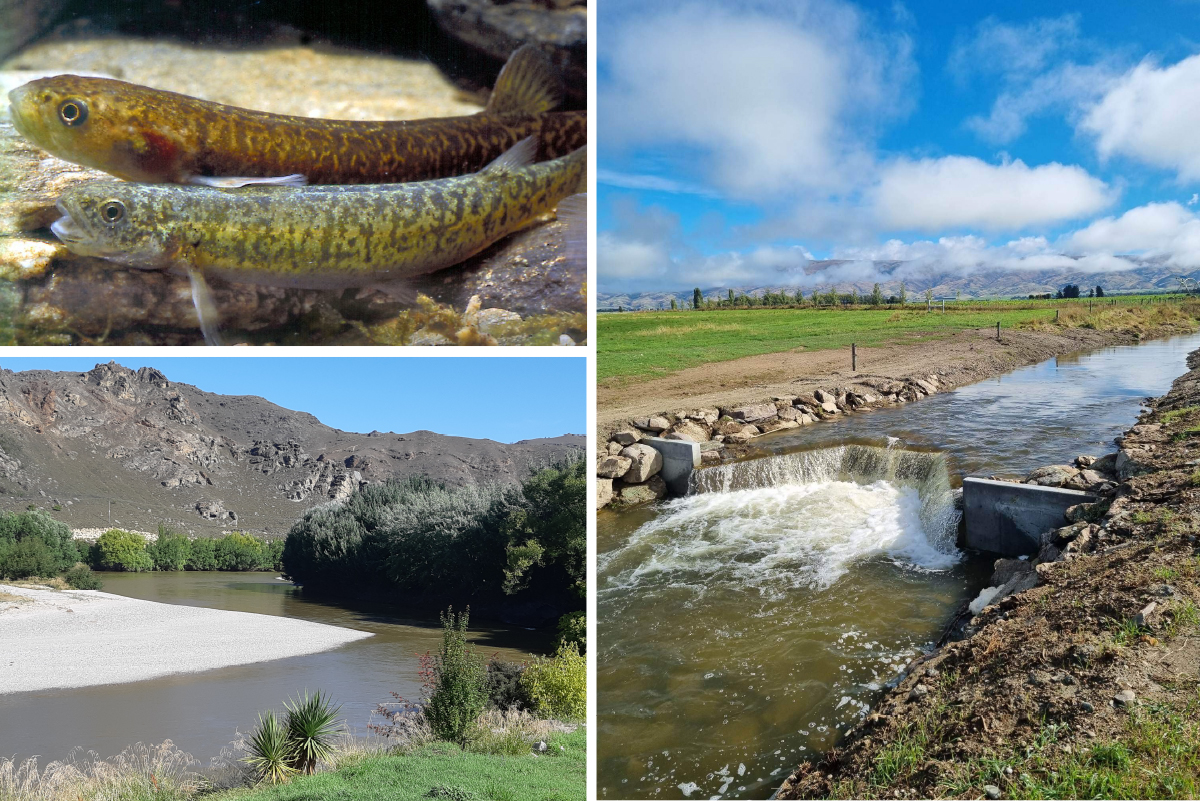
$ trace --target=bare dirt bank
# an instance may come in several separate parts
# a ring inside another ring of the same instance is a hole
[[[702,407],[734,407],[784,395],[795,395],[835,384],[852,384],[864,378],[902,379],[936,372],[941,390],[968,384],[1064,354],[1090,350],[1109,345],[1134,343],[1147,333],[1063,327],[1056,330],[1004,329],[998,342],[993,328],[966,330],[951,335],[858,350],[858,371],[852,373],[849,350],[795,351],[767,354],[689,368],[660,378],[614,381],[597,387],[597,426],[600,441],[632,419],[681,408]],[[1184,331],[1182,327],[1160,327],[1149,332],[1149,336],[1166,336]]]
[[[986,606],[968,623],[967,636],[916,661],[894,689],[886,693],[837,748],[803,764],[785,781],[778,798],[907,798],[1114,798],[1195,797],[1200,786],[1200,546],[1200,353],[1189,356],[1189,369],[1119,442],[1112,468],[1123,478],[1107,500],[1078,510],[1076,524],[1049,534],[1022,591]]]

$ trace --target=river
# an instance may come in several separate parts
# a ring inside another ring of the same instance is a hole
[[[1019,476],[1035,467],[1113,451],[1112,440],[1134,422],[1145,398],[1162,394],[1186,370],[1185,355],[1200,346],[1199,334],[1051,360],[917,402],[769,435],[755,441],[759,458],[699,471],[689,496],[623,513],[602,510],[598,520],[598,790],[606,798],[767,798],[799,760],[832,746],[912,659],[931,647],[955,608],[984,586],[992,560],[955,549],[950,491],[966,475]]]
[[[40,755],[42,762],[64,758],[76,745],[110,757],[136,742],[157,743],[167,739],[205,762],[233,740],[238,729],[246,733],[255,725],[259,711],[275,708],[304,690],[322,690],[343,705],[341,713],[354,733],[363,734],[377,703],[391,701],[391,690],[413,700],[419,699],[418,654],[439,648],[442,633],[437,617],[405,616],[402,610],[382,605],[354,605],[307,598],[294,586],[271,573],[187,572],[179,573],[101,573],[105,592],[152,601],[297,618],[371,632],[374,636],[329,651],[265,662],[136,682],[71,689],[0,695],[0,757]],[[544,652],[551,646],[552,633],[500,626],[471,626],[471,641],[485,654],[512,661],[526,661],[532,652]]]

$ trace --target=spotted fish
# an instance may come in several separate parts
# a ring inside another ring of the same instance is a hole
[[[251,183],[366,184],[418,181],[475,173],[526,137],[537,137],[539,161],[565,156],[586,144],[586,111],[553,112],[562,97],[561,85],[544,54],[529,44],[514,52],[498,77],[487,108],[476,115],[403,121],[340,121],[281,115],[238,108],[111,79],[62,75],[33,81],[9,92],[13,124],[24,137],[58,157],[110,173],[125,180],[155,183],[194,183],[230,187]]]
[[[109,182],[86,184],[67,189],[57,205],[64,216],[52,225],[52,231],[74,253],[107,259],[133,268],[165,270],[188,275],[201,325],[209,342],[216,341],[217,315],[205,281],[210,278],[270,286],[312,288],[383,287],[457,264],[550,211],[570,196],[586,191],[587,148],[550,161],[531,163],[536,147],[533,137],[523,140],[477,174],[423,182],[376,185],[221,188]],[[586,230],[584,204],[574,199],[563,206],[573,230]]]

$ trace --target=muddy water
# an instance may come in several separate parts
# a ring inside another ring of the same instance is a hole
[[[417,655],[440,646],[440,625],[436,619],[404,616],[403,610],[381,606],[350,606],[305,599],[294,586],[270,573],[102,573],[105,592],[153,601],[297,618],[371,632],[376,636],[329,651],[267,662],[138,682],[74,689],[0,695],[0,757],[42,755],[42,762],[66,757],[72,747],[81,746],[109,757],[136,742],[159,743],[167,738],[205,762],[233,739],[237,729],[247,732],[256,722],[258,712],[274,707],[305,689],[321,689],[343,704],[342,714],[353,730],[362,734],[376,704],[390,700],[390,690],[415,700],[420,695]],[[548,634],[504,627],[472,627],[471,639],[484,653],[519,662],[549,647]]]
[[[911,660],[933,644],[952,610],[982,587],[990,561],[956,551],[946,525],[944,493],[966,474],[1018,475],[1034,467],[1112,451],[1111,439],[1133,423],[1144,398],[1161,394],[1186,370],[1185,355],[1200,345],[1200,334],[1054,360],[916,403],[771,435],[757,441],[762,459],[702,471],[693,495],[625,514],[602,512],[598,524],[599,689],[599,793],[606,798],[767,798],[798,760],[832,746]],[[895,453],[924,466],[917,470],[895,468]]]

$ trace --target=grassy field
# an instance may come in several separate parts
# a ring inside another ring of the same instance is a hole
[[[817,350],[898,343],[944,337],[964,329],[994,327],[998,321],[1002,328],[1046,324],[1054,320],[1056,309],[1064,312],[1063,324],[1087,324],[1087,318],[1102,315],[1107,319],[1117,310],[1149,310],[1179,303],[1179,296],[1125,296],[1097,300],[977,301],[947,304],[946,312],[927,313],[924,306],[829,308],[763,308],[739,310],[638,312],[597,315],[598,380],[602,382],[645,376],[654,377],[698,365],[796,349]]]
[[[574,732],[549,737],[546,755],[498,756],[464,752],[456,746],[440,743],[400,755],[370,755],[351,760],[334,771],[296,778],[286,785],[234,791],[208,796],[215,801],[391,801],[412,801],[441,798],[454,801],[582,801],[586,796],[586,733],[581,727]]]

